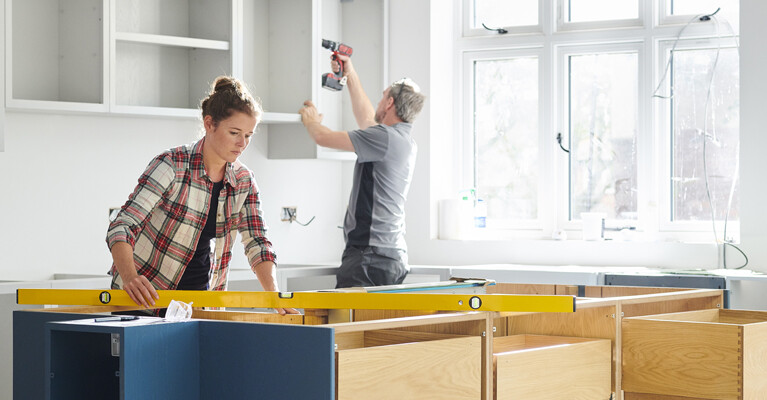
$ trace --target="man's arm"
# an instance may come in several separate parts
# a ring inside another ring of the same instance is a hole
[[[337,56],[344,66],[344,74],[347,79],[346,85],[349,91],[354,115],[360,129],[365,129],[370,126],[376,125],[375,116],[375,108],[364,91],[360,80],[349,57],[341,54]],[[337,69],[335,65],[333,70]]]
[[[321,124],[322,116],[311,101],[307,100],[304,104],[304,106],[299,112],[303,123],[313,140],[319,145],[325,147],[354,152],[354,148],[347,131],[334,131]]]

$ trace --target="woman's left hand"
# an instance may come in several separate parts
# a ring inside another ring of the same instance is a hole
[[[294,314],[299,314],[300,316],[300,312],[297,310],[293,308],[275,308],[275,311],[281,315]]]

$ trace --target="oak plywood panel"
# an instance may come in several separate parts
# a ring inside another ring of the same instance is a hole
[[[462,338],[345,350],[339,350],[336,354],[338,379],[338,400],[354,399],[479,399],[481,394],[481,342],[479,337]]]

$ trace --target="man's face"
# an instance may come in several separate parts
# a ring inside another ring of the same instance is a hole
[[[378,104],[375,115],[375,119],[374,119],[376,123],[380,124],[384,118],[386,114],[386,107],[389,101],[389,93],[390,89],[388,87],[383,93],[382,97]]]

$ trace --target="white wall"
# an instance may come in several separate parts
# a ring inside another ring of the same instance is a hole
[[[767,146],[767,114],[765,104],[767,93],[767,75],[764,70],[767,65],[767,43],[764,39],[765,31],[764,22],[767,18],[767,2],[756,0],[740,0],[740,78],[741,107],[740,160],[740,199],[742,248],[750,258],[749,267],[763,271],[767,270],[767,214],[767,178],[764,173],[767,169],[767,157],[765,153]]]
[[[104,274],[112,262],[105,241],[109,208],[122,205],[134,187],[139,176],[151,158],[165,149],[197,140],[199,122],[187,119],[126,117],[90,115],[58,115],[8,111],[6,117],[5,151],[0,154],[0,280],[48,279],[54,273]],[[281,263],[332,263],[339,259],[343,246],[341,230],[335,227],[341,223],[346,197],[342,180],[344,162],[316,160],[267,160],[265,127],[263,126],[242,159],[255,173],[262,195],[262,204],[269,232]],[[303,223],[316,214],[315,220],[308,228],[279,221],[280,206],[298,205],[298,217]],[[241,248],[235,252],[232,268],[248,268]]]
[[[462,241],[436,240],[437,202],[442,197],[449,180],[442,171],[451,171],[452,156],[444,141],[451,136],[452,95],[455,62],[448,48],[453,39],[451,28],[451,6],[440,0],[391,0],[390,47],[390,76],[411,76],[419,83],[428,97],[426,108],[414,123],[414,135],[419,147],[417,166],[407,206],[408,243],[411,264],[455,264],[510,263],[548,265],[600,265],[690,268],[717,268],[720,264],[718,248],[713,244],[700,244],[633,242],[596,242],[539,240],[493,241]],[[767,57],[760,33],[767,6],[764,2],[746,0],[741,3],[742,61],[741,89],[742,93],[741,172],[743,176],[741,203],[741,217],[745,247],[752,260],[748,267],[762,271],[767,250],[762,245],[765,234],[761,232],[767,219],[762,210],[767,199],[760,171],[765,171],[765,160],[759,128],[765,126],[767,116],[761,108],[767,80],[761,70]],[[739,265],[742,261],[729,249],[728,265]]]
[[[105,272],[111,262],[104,240],[107,223],[107,208],[122,205],[149,159],[165,148],[192,141],[196,136],[198,125],[192,120],[84,115],[31,114],[8,111],[5,126],[5,151],[0,153],[0,280],[27,279],[47,279],[55,272],[97,274]],[[719,256],[714,246],[671,243],[599,243],[539,241],[481,242],[436,240],[437,200],[444,196],[445,178],[434,171],[450,170],[451,151],[443,137],[450,134],[452,102],[451,8],[442,0],[390,0],[390,77],[411,76],[428,96],[426,108],[414,124],[414,135],[419,145],[419,155],[407,207],[408,241],[411,263],[457,265],[487,263],[625,265],[716,268]],[[262,130],[242,160],[254,170],[262,192],[265,217],[281,263],[336,263],[343,246],[340,224],[348,197],[351,164],[347,162],[312,160],[268,160],[265,154],[266,136]],[[762,131],[767,124],[767,115],[762,108],[767,79],[762,70],[767,63],[767,46],[761,38],[762,21],[767,17],[767,3],[753,0],[741,1],[741,212],[743,247],[751,259],[750,268],[763,271],[767,255],[765,237],[767,193],[762,173],[767,165],[763,152],[767,139]],[[300,222],[318,216],[308,228],[279,221],[279,207],[296,204]],[[246,268],[245,261],[236,249],[233,268]],[[730,265],[740,262],[735,255]]]

